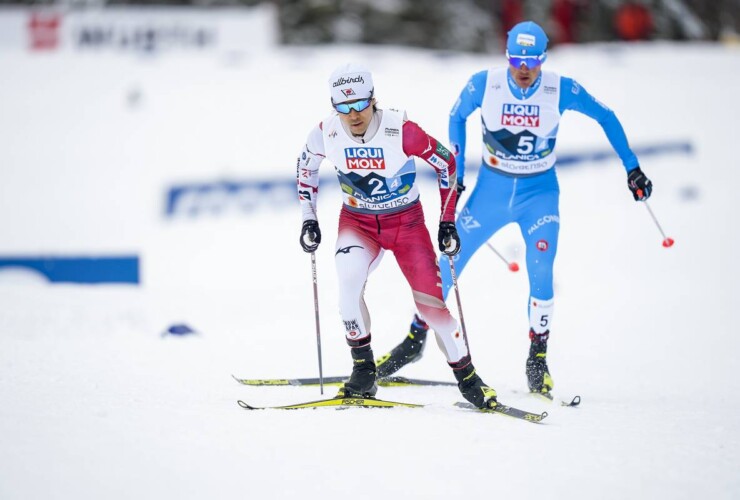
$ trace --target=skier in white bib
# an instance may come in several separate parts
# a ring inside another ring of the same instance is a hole
[[[298,160],[297,171],[298,189],[303,221],[300,242],[305,252],[315,252],[321,241],[316,205],[319,183],[319,166],[325,158],[334,165],[343,196],[335,258],[339,282],[340,311],[353,361],[352,374],[337,396],[373,397],[377,390],[377,372],[371,345],[371,321],[363,296],[367,277],[378,264],[385,250],[392,251],[411,289],[416,306],[435,332],[438,342],[458,382],[458,387],[465,398],[478,408],[496,406],[496,392],[484,383],[473,366],[466,337],[444,303],[437,259],[425,222],[417,184],[414,157],[420,158],[436,170],[441,200],[441,212],[438,236],[439,249],[446,255],[456,255],[460,249],[459,238],[454,221],[457,194],[455,160],[450,151],[406,117],[405,111],[377,108],[371,72],[361,66],[349,64],[338,67],[329,80],[333,112],[312,130]]]
[[[517,25],[508,33],[507,48],[508,67],[495,68],[474,74],[467,82],[450,113],[449,126],[450,141],[457,161],[457,187],[459,196],[464,189],[466,130],[466,119],[477,109],[481,109],[483,152],[482,164],[475,187],[461,211],[457,221],[463,250],[455,258],[457,273],[462,272],[472,255],[502,227],[512,222],[518,224],[526,245],[526,259],[530,290],[528,303],[530,349],[526,364],[526,375],[530,391],[548,395],[554,385],[546,360],[547,342],[550,335],[554,305],[553,266],[558,244],[559,218],[559,188],[555,170],[556,160],[555,147],[560,117],[567,110],[578,111],[598,122],[625,168],[628,187],[636,201],[648,200],[652,191],[652,183],[641,170],[636,156],[630,148],[623,128],[613,111],[594,98],[575,80],[541,69],[547,57],[548,38],[542,28],[533,22],[524,22]],[[379,375],[384,378],[421,357],[428,326],[423,311],[412,320],[408,338],[379,360]],[[452,284],[447,258],[443,255],[440,262],[445,300]]]

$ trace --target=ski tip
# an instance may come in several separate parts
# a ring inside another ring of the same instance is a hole
[[[241,400],[238,400],[237,403],[239,406],[245,409],[252,410],[259,409],[252,406]]]
[[[575,395],[570,402],[566,401],[561,402],[562,406],[571,407],[575,407],[579,405],[581,401],[581,397],[579,395]]]
[[[542,411],[544,412],[538,414],[536,413],[527,413],[519,418],[526,421],[537,424],[542,423],[542,421],[550,415],[546,411]]]

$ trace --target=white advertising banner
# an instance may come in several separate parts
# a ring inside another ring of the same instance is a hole
[[[200,9],[194,8],[112,8],[77,10],[0,8],[0,50],[23,50],[43,52],[66,51],[103,51],[153,53],[180,51],[253,51],[263,49],[277,42],[277,24],[276,11],[272,5],[265,5],[247,9],[223,8]],[[248,36],[255,31],[266,32],[272,34],[256,43],[254,37]]]

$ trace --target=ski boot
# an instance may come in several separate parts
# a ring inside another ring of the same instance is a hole
[[[546,360],[547,342],[549,335],[549,330],[542,334],[537,334],[531,329],[529,334],[531,342],[529,354],[526,363],[526,373],[528,381],[529,390],[534,393],[547,394],[553,389],[554,384],[549,371]]]
[[[409,333],[405,339],[388,353],[378,359],[377,363],[378,377],[383,378],[391,375],[407,364],[418,361],[422,356],[429,327],[424,320],[417,315],[415,315],[410,327]]]
[[[458,387],[464,398],[478,408],[494,408],[497,404],[497,396],[496,391],[492,388],[487,386],[476,372],[469,355],[454,363],[448,363],[453,370],[454,375],[458,383]]]
[[[353,360],[353,369],[350,377],[338,391],[337,398],[343,398],[352,397],[363,398],[374,397],[377,392],[378,388],[376,381],[376,368],[371,347],[369,342],[361,347],[352,347],[351,352]]]

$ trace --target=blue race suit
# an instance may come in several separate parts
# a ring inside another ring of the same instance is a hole
[[[559,187],[555,169],[554,149],[560,115],[567,110],[574,110],[591,117],[600,124],[628,172],[638,167],[638,159],[631,150],[620,122],[612,111],[594,98],[574,80],[543,71],[528,89],[521,89],[507,71],[492,69],[473,74],[450,113],[449,128],[450,142],[456,155],[458,183],[463,184],[465,170],[466,120],[476,109],[480,109],[483,125],[484,159],[475,187],[456,220],[461,242],[461,252],[455,257],[456,273],[460,274],[474,253],[491,238],[494,233],[509,223],[518,223],[526,245],[526,262],[530,288],[529,312],[530,328],[539,334],[549,331],[553,304],[553,266],[558,244],[559,220]],[[445,300],[452,284],[449,262],[443,255],[440,262]],[[549,116],[544,118],[549,101]],[[520,155],[516,151],[535,154]]]

